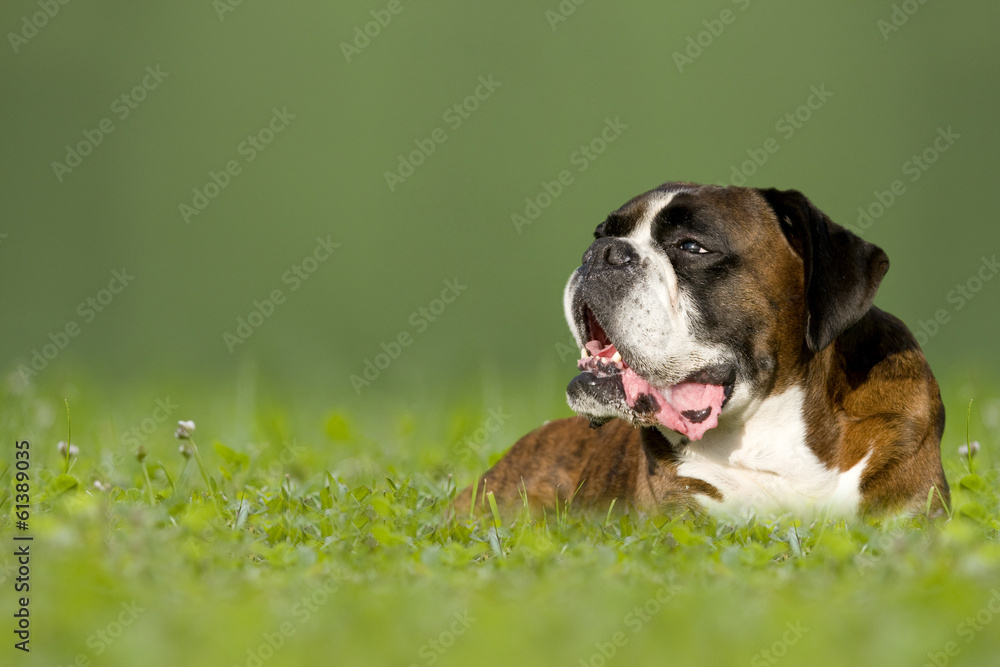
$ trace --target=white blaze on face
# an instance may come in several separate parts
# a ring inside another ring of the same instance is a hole
[[[662,253],[657,252],[653,246],[652,233],[652,224],[655,217],[671,200],[675,193],[656,193],[649,198],[642,220],[627,238],[636,249],[640,256],[640,262],[656,266],[656,273],[663,276],[663,281],[655,281],[649,286],[660,305],[662,313],[677,313],[672,319],[680,320],[679,313],[679,291],[675,274],[670,263]],[[571,275],[564,290],[564,313],[569,326],[576,336],[578,344],[582,347],[587,341],[582,339],[586,332],[576,331],[573,304],[573,295],[579,279],[579,273],[575,270]]]
[[[723,351],[695,340],[694,330],[695,310],[683,291],[673,267],[665,251],[658,246],[653,236],[653,225],[657,216],[671,201],[677,193],[656,193],[649,201],[641,221],[627,238],[639,255],[639,262],[643,268],[641,281],[635,284],[627,300],[617,312],[618,324],[616,328],[620,341],[614,341],[619,348],[630,350],[643,359],[639,370],[648,370],[652,377],[645,378],[657,386],[677,382],[691,373],[724,359]]]
[[[665,312],[674,313],[680,324],[680,293],[676,275],[670,262],[660,249],[656,248],[653,236],[653,223],[657,215],[668,205],[676,193],[664,193],[651,201],[642,220],[627,238],[637,250],[642,262],[649,262],[663,278],[652,286],[656,297],[661,303]]]
[[[576,340],[578,347],[583,347],[587,341],[582,339],[585,333],[577,330],[573,308],[573,294],[576,288],[579,274],[579,270],[574,270],[571,274],[564,289],[564,297],[563,301],[564,313],[567,323]]]
[[[583,274],[578,271],[571,276],[565,290],[564,305],[566,317],[581,347],[587,347],[594,357],[611,358],[616,351],[623,360],[622,381],[625,403],[632,410],[643,400],[642,414],[648,414],[648,399],[654,399],[656,420],[662,425],[695,441],[715,427],[725,398],[723,386],[682,382],[696,372],[727,359],[721,350],[697,341],[694,332],[694,311],[683,290],[666,251],[656,243],[653,226],[658,215],[671,201],[676,193],[654,192],[636,206],[642,217],[622,242],[630,244],[636,258],[630,266],[623,267],[616,287],[617,301],[600,300],[600,308],[593,313],[612,344],[589,341],[587,330],[577,331],[579,303],[573,298],[580,286]],[[580,368],[589,368],[587,363],[581,362]],[[598,304],[588,303],[593,311]]]

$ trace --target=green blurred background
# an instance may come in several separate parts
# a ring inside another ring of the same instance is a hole
[[[1000,7],[991,2],[908,3],[864,2],[561,3],[554,2],[442,3],[402,1],[393,15],[385,2],[283,2],[68,3],[50,18],[38,17],[46,1],[15,0],[0,7],[5,42],[0,59],[4,96],[0,111],[0,308],[1,370],[12,374],[72,321],[81,330],[31,382],[58,382],[82,372],[125,390],[169,378],[229,387],[250,367],[264,387],[328,404],[404,403],[418,393],[457,390],[482,375],[518,380],[573,367],[558,346],[569,339],[561,308],[561,289],[604,214],[637,193],[667,180],[724,181],[771,137],[779,147],[748,179],[749,185],[800,188],[836,221],[849,224],[898,178],[906,188],[864,234],[887,250],[893,265],[876,302],[917,328],[943,308],[949,320],[924,345],[934,368],[942,378],[989,377],[1000,368],[995,348],[1000,311],[1000,280],[987,283],[960,307],[947,296],[1000,247],[995,210]],[[414,340],[359,396],[349,380],[403,331]],[[276,288],[287,298],[233,353],[223,338]],[[518,230],[511,220],[564,169],[574,178],[533,223]],[[385,175],[439,127],[447,139],[392,191]],[[319,236],[341,246],[294,292],[282,276],[314,251]],[[232,159],[241,169],[203,210],[186,221],[180,210]],[[107,117],[115,128],[71,172],[57,175],[55,166]],[[99,294],[122,266],[135,279],[88,323],[78,306]],[[468,288],[423,331],[410,318],[455,280]],[[914,183],[904,164],[949,129],[959,136]],[[276,108],[294,116],[251,161],[239,145],[268,126]],[[599,136],[607,118],[628,126],[590,163],[573,153]],[[777,123],[807,102],[814,87],[833,93],[799,127]],[[500,84],[464,118],[444,112],[475,93],[481,76]],[[347,60],[345,48],[378,17],[392,19]],[[120,100],[145,79],[153,86],[124,118]]]
[[[143,443],[164,471],[182,467],[169,420],[194,418],[213,475],[221,468],[216,441],[240,451],[298,441],[308,450],[291,468],[291,484],[318,484],[324,470],[384,495],[384,476],[464,483],[520,434],[545,419],[568,414],[562,391],[576,369],[561,305],[562,287],[607,211],[665,180],[731,181],[734,169],[752,172],[747,184],[801,189],[837,222],[857,226],[859,207],[877,213],[898,179],[895,198],[863,233],[893,260],[876,302],[920,331],[950,412],[943,454],[955,488],[968,399],[977,398],[971,437],[982,439],[986,465],[1000,426],[996,332],[1000,319],[1000,284],[981,263],[1000,251],[995,202],[1000,5],[968,1],[612,3],[598,0],[488,3],[422,2],[347,2],[190,1],[121,3],[6,0],[0,7],[0,342],[1,394],[25,414],[4,403],[4,433],[33,440],[37,470],[61,470],[53,443],[67,437],[62,398],[70,399],[83,488],[100,478],[137,494],[142,482],[126,437],[165,399],[180,404]],[[454,609],[471,608],[484,631],[448,657],[457,665],[521,654],[526,664],[553,664],[586,654],[650,588],[647,574],[678,572],[691,591],[629,650],[696,663],[701,654],[752,656],[797,617],[824,629],[806,642],[814,664],[918,662],[949,640],[960,617],[981,607],[995,583],[996,549],[976,534],[931,558],[913,542],[866,579],[855,571],[850,543],[840,561],[817,558],[750,574],[735,563],[758,552],[734,546],[714,559],[688,544],[660,560],[649,540],[610,549],[582,534],[534,548],[520,545],[510,561],[435,563],[469,546],[454,538],[441,551],[405,522],[396,548],[367,553],[341,538],[315,551],[280,541],[262,546],[236,530],[231,537],[270,554],[266,563],[228,554],[229,541],[182,542],[163,516],[167,503],[106,508],[107,494],[81,489],[38,516],[36,664],[67,664],[132,596],[154,611],[116,647],[107,664],[231,664],[313,584],[312,558],[356,574],[344,593],[279,661],[362,663],[374,652],[405,665]],[[412,342],[359,394],[350,381],[402,334]],[[384,176],[432,136],[447,139],[391,190]],[[243,343],[224,340],[276,289],[284,298]],[[565,170],[572,180],[528,226],[512,222]],[[340,246],[300,284],[294,272],[318,247],[317,238]],[[196,216],[181,213],[213,174],[226,184]],[[90,134],[101,142],[68,173],[53,166]],[[474,435],[492,408],[512,415],[485,443]],[[979,665],[996,653],[991,629],[963,657]],[[284,126],[261,151],[243,144],[272,123]],[[447,280],[465,288],[430,321]],[[390,17],[348,61],[344,46]],[[135,278],[118,294],[103,291],[121,271]],[[596,141],[611,120],[621,131],[606,147]],[[928,152],[936,161],[924,172],[909,161]],[[933,144],[948,129],[955,139],[937,156]],[[592,144],[604,150],[591,161],[577,151]]]

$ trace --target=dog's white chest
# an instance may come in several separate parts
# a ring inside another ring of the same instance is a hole
[[[735,427],[723,424],[706,434],[703,440],[688,445],[683,449],[678,474],[703,480],[713,485],[723,496],[722,502],[702,496],[703,503],[709,510],[728,515],[744,515],[749,511],[808,510],[827,511],[840,515],[856,513],[860,499],[859,484],[868,456],[851,469],[843,472],[826,467],[806,444],[806,426],[803,416],[803,391],[797,387],[765,399],[749,420]]]

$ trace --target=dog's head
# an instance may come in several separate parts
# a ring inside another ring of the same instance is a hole
[[[782,385],[796,382],[806,359],[828,346],[867,312],[889,263],[883,251],[834,223],[799,192],[669,183],[628,201],[597,227],[594,240],[566,286],[564,303],[567,320],[581,348],[580,371],[566,390],[570,407],[596,424],[618,417],[642,426],[662,426],[695,441],[717,425],[721,413],[743,410]]]

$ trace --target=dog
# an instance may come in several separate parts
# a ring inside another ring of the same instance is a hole
[[[597,226],[593,241],[565,286],[564,313],[581,351],[577,375],[568,383],[567,400],[577,417],[548,422],[519,440],[496,464],[455,498],[455,508],[465,512],[492,492],[501,505],[551,508],[564,503],[607,509],[612,502],[650,513],[704,511],[745,515],[749,512],[782,511],[872,516],[943,511],[951,501],[939,451],[945,416],[938,385],[914,336],[900,320],[872,305],[889,264],[886,252],[835,223],[799,191],[670,182],[631,199]]]

